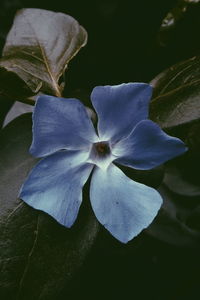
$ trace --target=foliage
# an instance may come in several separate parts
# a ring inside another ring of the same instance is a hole
[[[32,135],[32,125],[31,114],[25,114],[15,119],[0,131],[0,271],[0,298],[12,300],[54,299],[63,289],[68,287],[72,278],[80,267],[97,240],[102,238],[102,230],[99,237],[99,226],[91,210],[89,204],[85,203],[81,209],[79,220],[72,230],[64,229],[48,216],[32,209],[20,201],[17,197],[20,187],[30,170],[36,162],[28,153]],[[159,124],[167,133],[182,139],[189,146],[189,151],[180,158],[175,159],[159,169],[154,169],[150,171],[131,171],[126,168],[124,170],[128,176],[139,181],[157,187],[164,199],[164,206],[153,224],[141,234],[141,239],[152,237],[170,245],[186,248],[199,249],[200,241],[199,210],[200,182],[199,176],[200,160],[200,138],[199,134],[200,124],[200,90],[199,86],[200,58],[193,48],[189,55],[178,56],[160,65],[168,68],[163,71],[157,67],[149,74],[149,78],[156,77],[150,81],[154,88],[154,93],[150,108],[150,119]],[[68,71],[68,65],[70,61],[87,42],[87,34],[84,28],[74,19],[68,15],[40,9],[23,9],[18,12],[6,40],[0,63],[0,121],[2,125],[9,109],[16,100],[34,105],[35,98],[38,94],[45,93],[56,96],[66,93],[73,94],[80,93],[87,105],[89,84],[84,89],[80,90],[81,82],[77,80],[78,69],[82,75],[87,72],[86,67],[87,59],[83,69],[78,65],[81,59],[73,60]],[[131,57],[132,48],[128,49],[128,44],[123,35],[117,48],[120,33],[119,29],[119,34],[113,33],[116,52],[109,50],[105,51],[105,45],[100,48],[101,39],[98,35],[95,41],[103,58],[104,51],[108,54],[108,60],[114,55],[113,69],[112,73],[115,79],[118,62],[122,69],[128,67],[129,62],[132,70],[137,60],[138,50],[136,57]],[[174,37],[184,23],[184,18],[178,10],[178,30],[175,23],[172,31],[166,27],[164,32],[162,26],[157,36],[162,47],[166,47],[164,51],[172,53],[174,49],[169,47],[170,41],[174,42]],[[146,60],[140,60],[142,70],[148,67],[145,62],[153,57],[155,63],[157,56],[154,43],[148,47],[150,54],[146,55]],[[101,64],[103,73],[109,72],[109,61],[96,65],[90,51],[90,58],[95,68]],[[116,11],[111,9],[103,16],[109,34],[109,17]],[[65,87],[65,74],[69,74],[69,91]],[[142,76],[134,74],[131,81],[140,81]],[[88,198],[88,190],[86,185],[83,197]],[[157,64],[165,59],[160,53]],[[109,38],[104,30],[107,43],[109,45]],[[143,70],[143,82],[147,78]],[[157,71],[161,71],[160,75],[154,76]],[[167,31],[167,44],[164,36]],[[107,238],[105,242],[109,243],[111,238]],[[92,77],[91,67],[88,73]],[[191,10],[187,4],[189,15]],[[129,245],[132,250],[133,241]],[[128,25],[125,20],[123,26]],[[177,11],[176,6],[172,13]],[[146,25],[145,30],[149,33]]]

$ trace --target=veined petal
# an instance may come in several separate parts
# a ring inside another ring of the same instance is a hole
[[[113,154],[119,157],[116,161],[117,163],[137,169],[146,170],[153,168],[171,159],[184,153],[187,149],[184,143],[178,138],[167,135],[158,125],[153,122],[149,120],[143,120],[136,126],[132,132],[126,139],[122,140],[116,144],[112,151]]]
[[[106,171],[96,167],[92,176],[90,194],[92,207],[97,218],[102,225],[116,238],[125,244],[134,237],[136,236],[153,221],[162,203],[162,199],[159,193],[154,189],[133,181],[124,174],[119,168],[112,164],[111,164]]]
[[[89,154],[79,151],[61,151],[63,152],[58,152],[41,160],[32,170],[22,187],[19,197],[25,201],[29,205],[36,209],[41,210],[47,213],[57,220],[61,224],[67,227],[71,227],[76,219],[82,200],[82,188],[88,178],[93,167],[93,165],[85,163],[85,162]]]
[[[114,142],[120,139],[129,135],[135,125],[140,121],[148,117],[148,106],[152,93],[152,88],[150,85],[142,83],[129,83],[113,86],[98,86],[93,89],[91,96],[92,103],[98,115],[98,132],[101,140],[107,140],[112,139],[113,143]]]
[[[43,157],[62,149],[75,150],[79,150],[88,147],[89,144],[96,141],[97,137],[92,123],[88,116],[88,115],[84,106],[78,99],[67,99],[44,95],[38,97],[33,116],[33,141],[30,150],[31,154],[37,157]]]

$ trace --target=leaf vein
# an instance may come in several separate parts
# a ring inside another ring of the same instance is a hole
[[[53,84],[54,89],[56,93],[56,96],[61,96],[61,94],[59,90],[56,82],[53,76],[52,72],[50,68],[49,61],[45,53],[45,51],[44,51],[40,42],[38,39],[34,29],[32,25],[25,15],[24,16],[24,17],[28,23],[30,27],[31,27],[33,32],[35,36],[36,41],[40,49],[42,56],[43,57],[45,66],[46,66],[47,72],[48,73]]]
[[[39,57],[35,55],[24,50],[21,50],[21,53],[26,54],[31,57],[34,58],[44,64],[45,64],[43,60]]]
[[[28,255],[27,262],[27,264],[25,266],[24,271],[22,275],[20,280],[18,292],[17,299],[20,300],[20,294],[25,278],[29,268],[31,258],[34,252],[37,242],[38,238],[39,222],[39,214],[37,218],[37,223],[35,233],[35,237],[33,243],[33,244]]]

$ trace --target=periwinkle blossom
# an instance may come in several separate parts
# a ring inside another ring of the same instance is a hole
[[[63,225],[69,228],[75,223],[82,200],[82,189],[92,171],[90,189],[90,199],[93,210],[100,223],[116,238],[124,244],[137,235],[152,222],[161,207],[162,199],[160,195],[155,189],[134,181],[127,177],[116,164],[122,165],[141,170],[147,170],[155,167],[185,152],[186,148],[184,144],[180,139],[168,135],[162,131],[158,125],[148,119],[148,107],[152,92],[151,86],[143,83],[130,83],[114,86],[99,86],[94,88],[91,95],[91,100],[98,117],[98,125],[96,131],[83,104],[78,99],[67,99],[44,95],[38,97],[33,117],[33,139],[30,151],[34,157],[44,157],[32,170],[21,189],[20,196],[27,204],[50,215]]]

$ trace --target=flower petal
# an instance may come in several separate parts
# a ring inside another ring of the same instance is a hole
[[[184,143],[178,138],[167,135],[158,125],[153,122],[149,120],[143,120],[135,127],[130,136],[116,144],[113,150],[113,154],[120,157],[116,161],[117,163],[137,169],[146,170],[153,168],[175,157],[184,153],[187,149]]]
[[[126,243],[138,234],[151,223],[155,217],[162,203],[162,199],[159,193],[154,189],[133,181],[124,174],[119,168],[112,164],[106,171],[99,168],[95,168],[91,183],[91,190],[90,194],[92,207],[97,218],[102,225],[116,238],[122,242]]]
[[[86,153],[79,151],[61,151],[63,152],[58,152],[48,157],[41,160],[33,169],[21,189],[20,195],[19,197],[25,201],[29,205],[36,209],[41,210],[47,213],[57,220],[60,223],[67,227],[71,227],[76,219],[82,199],[82,188],[88,178],[93,167],[93,165],[85,163],[87,157]]]
[[[111,137],[113,142],[127,136],[132,130],[135,125],[140,121],[148,117],[148,106],[152,93],[152,88],[150,85],[142,83],[130,83],[113,86],[99,86],[94,88],[92,92],[91,97],[92,103],[98,115],[98,129],[99,135],[101,140],[109,140]]]
[[[79,100],[75,99],[67,99],[44,95],[38,97],[38,98],[33,116],[33,141],[30,150],[31,154],[37,157],[42,157],[53,153],[61,149],[78,150],[88,146],[91,142],[96,141],[97,137],[91,121],[89,118],[85,108]]]

